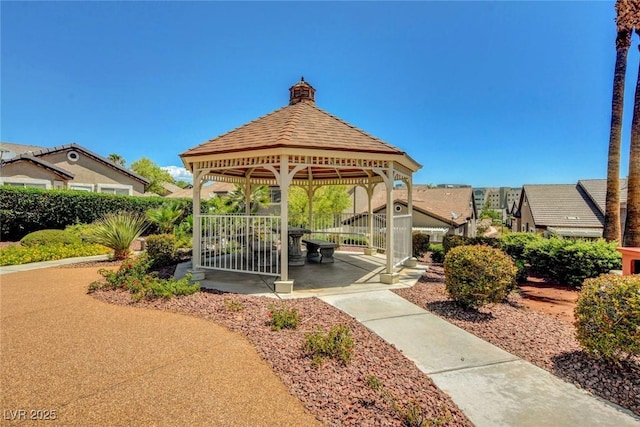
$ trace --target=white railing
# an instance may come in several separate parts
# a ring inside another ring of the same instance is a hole
[[[398,216],[393,216],[393,262],[394,266],[400,265],[412,255],[412,232],[411,227],[412,223],[412,219],[411,215],[400,215]]]
[[[201,267],[220,270],[247,272],[276,276],[280,275],[280,235],[274,231],[280,229],[280,217],[273,216],[241,215],[201,215]]]
[[[382,250],[386,249],[384,229],[386,222],[386,216],[373,213],[373,235],[369,237],[368,214],[334,213],[314,213],[312,218],[313,224],[309,227],[308,214],[290,214],[289,226],[294,226],[308,228],[313,231],[310,237],[320,239],[327,240],[347,246],[370,247]]]

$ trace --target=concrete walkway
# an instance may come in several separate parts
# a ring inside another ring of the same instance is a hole
[[[545,370],[508,353],[426,311],[388,290],[360,293],[320,296],[322,300],[351,315],[386,341],[396,346],[405,356],[414,361],[421,370],[431,378],[438,387],[449,394],[458,406],[477,427],[514,426],[547,426],[562,427],[613,426],[640,426],[640,419],[629,412],[559,379]]]

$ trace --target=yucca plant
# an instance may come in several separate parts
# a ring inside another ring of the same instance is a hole
[[[153,223],[157,224],[162,234],[168,234],[172,232],[175,224],[182,216],[184,212],[177,203],[171,203],[160,207],[147,210],[146,213],[147,219]]]
[[[92,232],[90,239],[92,242],[100,244],[114,250],[114,258],[118,260],[124,260],[130,253],[130,246],[134,240],[138,238],[145,230],[149,226],[143,215],[135,213],[121,211],[123,212],[108,213],[95,222],[95,228]]]

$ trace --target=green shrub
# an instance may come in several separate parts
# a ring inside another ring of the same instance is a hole
[[[90,237],[91,241],[113,249],[115,259],[124,259],[130,254],[130,247],[134,240],[138,238],[143,233],[147,226],[144,215],[130,212],[117,212],[115,213],[108,213],[95,222],[95,226]]]
[[[445,281],[445,286],[448,293],[458,304],[465,308],[477,308],[489,303],[496,303],[504,300],[510,289],[514,286],[517,269],[510,257],[500,250],[486,246],[459,246],[451,249],[447,254],[444,261]]]
[[[445,255],[444,253],[444,249],[442,244],[430,244],[431,258],[432,263],[436,263],[440,264],[444,262]]]
[[[224,299],[224,304],[226,309],[233,312],[237,312],[242,310],[244,309],[244,305],[239,301],[234,299]]]
[[[0,266],[18,265],[36,262],[50,261],[69,258],[102,255],[111,253],[111,250],[101,245],[80,243],[76,244],[62,244],[58,243],[56,244],[40,245],[28,247],[17,245],[8,246],[0,249]]]
[[[524,261],[517,258],[514,262],[516,267],[517,267],[516,279],[516,283],[519,284],[526,283],[528,279],[528,271],[527,269]]]
[[[0,239],[5,240],[17,240],[31,232],[44,229],[62,229],[69,225],[78,224],[90,224],[108,212],[126,211],[144,214],[148,209],[158,207],[166,204],[167,198],[157,197],[125,196],[69,190],[50,190],[4,186],[0,186]],[[179,199],[180,206],[184,211],[185,216],[192,213],[192,199]],[[201,212],[206,214],[217,199],[213,199],[209,201],[201,201]]]
[[[93,282],[89,286],[89,292],[101,289],[116,289],[120,288],[128,290],[131,294],[132,300],[163,298],[167,299],[175,296],[188,295],[198,292],[201,288],[198,282],[192,283],[192,276],[188,274],[180,280],[170,279],[160,279],[154,274],[149,274],[149,270],[151,265],[151,261],[145,253],[135,258],[131,257],[124,260],[119,269],[115,271],[104,269],[98,270],[105,280]]]
[[[157,225],[162,234],[167,234],[173,231],[174,226],[184,215],[184,211],[177,202],[170,202],[158,207],[147,210],[145,214],[148,220],[152,223]]]
[[[640,356],[640,276],[621,276],[613,274],[606,274],[599,277],[585,280],[575,308],[575,322],[577,338],[586,351],[599,358],[614,362],[618,362],[633,356]]]
[[[94,229],[95,229],[95,224],[76,224],[70,225],[65,227],[65,231],[66,231],[76,236],[84,242],[89,242]]]
[[[499,239],[492,237],[467,237],[455,235],[445,235],[443,239],[443,244],[445,256],[452,248],[459,246],[478,245],[482,245],[491,247],[496,248],[500,248],[500,243]]]
[[[531,267],[531,273],[572,286],[580,286],[585,279],[597,277],[612,270],[621,269],[621,254],[616,251],[616,242],[608,243],[602,239],[595,241],[591,241],[552,238],[535,240],[527,244],[524,251],[524,256]]]
[[[271,310],[269,314],[271,329],[275,331],[278,331],[284,328],[291,329],[296,329],[298,325],[300,317],[299,313],[296,308],[289,308],[284,305],[277,307],[273,305],[268,306]]]
[[[176,258],[177,238],[172,234],[161,234],[159,235],[151,235],[146,238],[145,242],[147,255],[152,259],[152,268],[156,268],[166,266],[172,264]]]
[[[412,232],[412,242],[413,256],[418,258],[425,254],[429,249],[429,245],[430,235],[420,232]]]
[[[39,245],[57,244],[66,245],[76,245],[81,244],[81,239],[73,234],[63,230],[54,229],[52,230],[42,230],[31,233],[21,239],[20,242],[22,246],[29,247]]]
[[[509,255],[515,260],[525,260],[525,250],[527,245],[535,241],[540,241],[544,239],[542,236],[534,233],[520,232],[510,233],[504,235],[499,238],[500,244],[500,249]]]
[[[321,365],[325,358],[332,358],[337,360],[346,365],[351,359],[354,345],[350,330],[346,325],[336,325],[326,333],[319,329],[305,335],[305,341],[303,348],[312,358],[312,364],[317,367]]]

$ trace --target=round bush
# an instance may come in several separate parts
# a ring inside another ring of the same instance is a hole
[[[177,238],[172,234],[161,234],[157,235],[151,235],[147,237],[145,242],[147,254],[152,260],[152,268],[156,268],[166,266],[172,264],[176,257],[176,250]]]
[[[477,308],[490,303],[496,303],[505,299],[509,291],[515,284],[517,269],[510,257],[500,250],[486,246],[460,246],[450,249],[444,259],[445,283],[446,289],[451,298],[464,308]]]
[[[63,230],[51,229],[46,230],[40,230],[29,234],[23,237],[20,241],[22,246],[28,247],[55,244],[70,245],[81,244],[82,242],[80,238],[72,233]]]
[[[596,278],[585,280],[575,309],[575,322],[577,338],[585,350],[596,357],[616,362],[632,356],[640,356],[640,276],[621,276],[613,274],[606,274]]]

